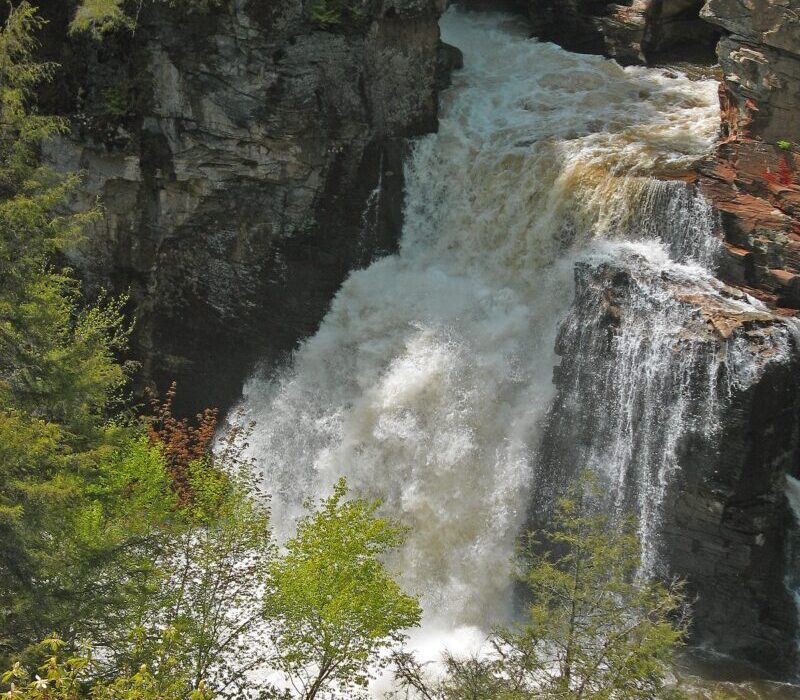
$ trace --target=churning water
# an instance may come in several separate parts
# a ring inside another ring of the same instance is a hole
[[[353,273],[339,291],[318,333],[303,343],[289,367],[276,376],[252,378],[245,389],[244,408],[257,425],[251,448],[272,495],[275,526],[289,529],[305,498],[326,495],[341,475],[357,493],[384,498],[386,509],[413,528],[409,542],[393,562],[408,588],[422,597],[425,625],[415,641],[419,647],[438,650],[441,639],[452,645],[480,637],[479,630],[510,615],[509,559],[526,515],[537,473],[536,454],[542,426],[554,398],[555,339],[574,299],[574,266],[578,259],[608,258],[624,268],[635,267],[643,295],[641,307],[660,328],[645,340],[639,328],[622,329],[619,371],[635,376],[647,363],[646,402],[659,401],[667,375],[689,376],[685,367],[660,364],[668,340],[680,331],[682,318],[658,280],[665,271],[713,290],[711,270],[716,252],[711,207],[684,182],[658,182],[650,176],[682,172],[711,147],[719,122],[716,84],[643,68],[624,68],[598,57],[576,55],[527,37],[526,28],[510,17],[449,11],[441,20],[443,39],[464,51],[464,68],[444,95],[439,133],[418,140],[406,172],[405,226],[400,252]],[[614,389],[611,375],[608,388],[621,411],[610,429],[619,439],[601,447],[618,479],[630,478],[631,445],[637,441],[624,409],[642,399]],[[648,495],[656,494],[672,468],[669,444],[654,444],[640,470]],[[639,515],[656,524],[658,502],[645,498]],[[678,432],[684,417],[679,406],[667,416]],[[590,352],[592,339],[576,331],[574,340]],[[725,359],[687,356],[682,361],[721,362]],[[648,543],[655,535],[645,523],[641,534]],[[681,381],[669,385],[681,397]],[[663,419],[655,405],[651,419]]]

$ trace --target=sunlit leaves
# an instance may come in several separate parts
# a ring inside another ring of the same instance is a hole
[[[420,623],[420,609],[416,600],[404,592],[386,569],[381,557],[404,541],[406,530],[396,522],[377,515],[378,503],[358,499],[346,500],[347,486],[340,480],[331,497],[322,501],[316,510],[299,521],[296,536],[287,543],[285,553],[271,563],[264,609],[277,651],[276,663],[302,690],[301,697],[309,700],[322,691],[340,690],[355,698],[356,688],[367,685],[370,670],[385,663],[381,652],[398,647],[403,638],[403,631]]]

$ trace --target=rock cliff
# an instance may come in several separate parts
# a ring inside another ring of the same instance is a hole
[[[703,19],[720,27],[724,33],[718,45],[718,57],[724,73],[724,93],[726,100],[726,125],[730,135],[752,135],[774,144],[780,140],[800,141],[800,11],[800,7],[791,0],[708,0],[701,13]]]
[[[575,473],[576,465],[592,466],[602,475],[613,507],[638,514],[646,567],[665,576],[685,576],[693,599],[693,642],[778,675],[795,671],[798,616],[784,583],[788,570],[787,550],[794,525],[785,494],[785,474],[795,467],[800,401],[796,387],[800,367],[795,339],[785,318],[743,303],[743,292],[716,282],[692,280],[691,274],[651,269],[647,263],[630,260],[623,267],[616,263],[580,264],[576,271],[576,299],[556,345],[562,361],[556,372],[557,395],[541,448],[542,490],[531,512],[540,514]]]
[[[790,0],[709,0],[701,13],[704,19],[719,26],[724,32],[718,48],[719,61],[725,75],[720,92],[723,117],[723,139],[715,158],[701,167],[701,185],[722,214],[722,233],[726,242],[727,255],[722,270],[723,276],[731,282],[750,287],[772,305],[800,309],[800,181],[797,174],[800,132],[800,7]]]
[[[314,331],[333,293],[350,270],[395,247],[400,224],[404,139],[437,129],[437,95],[458,55],[440,43],[437,19],[442,7],[437,0],[373,0],[361,12],[325,29],[314,21],[312,3],[231,1],[207,12],[191,12],[162,3],[146,4],[134,34],[119,33],[99,45],[78,37],[66,38],[67,12],[52,9],[49,50],[65,67],[58,90],[50,97],[73,122],[72,136],[50,146],[46,155],[57,167],[87,173],[77,205],[100,197],[104,214],[73,258],[90,286],[109,285],[116,291],[130,289],[136,324],[136,355],[144,359],[143,380],[161,386],[176,378],[184,411],[208,404],[225,406],[239,394],[241,383],[257,357],[273,362]]]
[[[621,0],[617,3],[600,0],[527,0],[525,8],[534,25],[535,34],[543,39],[553,41],[573,51],[606,54],[624,64],[645,63],[676,51],[711,54],[717,33],[713,27],[699,18],[703,0]]]

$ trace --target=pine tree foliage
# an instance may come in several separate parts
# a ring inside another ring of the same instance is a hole
[[[519,576],[531,597],[525,618],[518,625],[493,631],[485,654],[464,659],[449,655],[444,660],[447,673],[442,681],[431,680],[425,670],[411,655],[398,656],[400,682],[428,700],[529,700],[536,699],[595,700],[622,698],[629,700],[650,700],[673,695],[666,682],[675,650],[684,642],[689,628],[688,610],[681,582],[662,583],[639,576],[640,548],[633,521],[614,522],[597,507],[600,497],[596,482],[587,474],[560,503],[550,530],[531,535],[521,557]]]
[[[38,83],[50,76],[53,66],[35,61],[35,34],[43,24],[34,7],[25,1],[12,8],[0,34],[0,483],[0,542],[0,651],[38,640],[53,624],[67,624],[83,606],[70,595],[82,593],[72,567],[84,558],[77,526],[82,522],[81,507],[88,490],[104,479],[106,460],[117,446],[124,455],[131,445],[120,430],[107,422],[108,412],[127,380],[128,370],[115,356],[126,348],[127,333],[122,314],[123,300],[106,299],[94,306],[83,303],[78,283],[63,263],[63,250],[78,239],[87,220],[96,215],[93,211],[75,215],[66,212],[65,203],[78,178],[58,175],[40,165],[39,152],[41,142],[65,130],[60,120],[36,113],[33,97]]]

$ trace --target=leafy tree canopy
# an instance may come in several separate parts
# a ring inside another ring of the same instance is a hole
[[[404,542],[406,530],[397,522],[376,515],[379,503],[358,499],[346,500],[347,484],[342,479],[335,487],[333,495],[320,503],[318,509],[300,520],[296,536],[287,542],[284,553],[270,563],[264,608],[272,639],[277,651],[275,663],[293,682],[301,698],[312,700],[324,691],[344,693],[343,697],[355,697],[358,689],[367,686],[370,670],[386,665],[385,651],[397,648],[404,638],[403,631],[419,624],[421,613],[417,600],[405,593],[386,569],[381,557]]]

